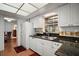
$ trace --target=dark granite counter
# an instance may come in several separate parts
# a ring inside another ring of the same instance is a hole
[[[77,37],[73,37],[61,36],[55,35],[57,36],[53,35],[51,36],[39,35],[34,35],[32,36],[31,34],[31,37],[33,37],[42,39],[52,41],[59,42],[66,41],[75,42],[73,43],[78,42],[79,44],[79,38]],[[52,37],[52,40],[49,39],[49,37]],[[58,37],[55,39],[53,39],[53,37]]]
[[[32,36],[30,37],[38,38],[44,40],[52,41],[54,40],[50,40],[48,37],[44,36]],[[53,38],[52,37],[52,39],[53,39]]]
[[[64,44],[54,53],[58,56],[79,56],[79,44],[69,43],[71,42],[68,43],[67,41],[66,43],[62,43]]]

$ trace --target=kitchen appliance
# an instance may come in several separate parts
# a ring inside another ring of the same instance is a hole
[[[22,39],[21,40],[21,45],[27,49],[29,49],[29,43],[30,35],[34,34],[33,33],[33,28],[32,24],[28,22],[24,22],[22,25],[21,31],[21,35]]]

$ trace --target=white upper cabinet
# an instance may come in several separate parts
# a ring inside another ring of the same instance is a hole
[[[59,22],[59,26],[79,26],[79,4],[68,4],[63,6],[59,8],[58,9],[58,13],[59,19],[58,24]]]
[[[58,14],[59,18],[58,22],[59,26],[68,26],[69,25],[71,20],[70,13],[70,4],[63,6],[59,8],[58,9]]]
[[[44,19],[42,15],[40,16],[41,15],[37,16],[31,19],[31,23],[33,23],[33,27],[36,28],[44,28]]]
[[[77,4],[72,3],[74,4],[71,4],[71,24],[74,26],[79,26],[79,4],[75,3]]]

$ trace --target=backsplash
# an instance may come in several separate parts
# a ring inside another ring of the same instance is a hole
[[[63,32],[65,31],[59,33],[60,36],[70,36],[75,37],[79,37],[79,32]]]
[[[43,32],[43,28],[33,28],[35,29],[35,33],[39,33],[42,34]]]

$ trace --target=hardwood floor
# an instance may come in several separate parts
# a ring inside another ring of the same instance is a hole
[[[5,44],[5,48],[3,52],[3,56],[39,56],[39,55],[30,49],[26,50],[22,52],[18,53],[15,52],[14,47],[16,47],[17,46],[16,41],[16,39],[9,39]]]

